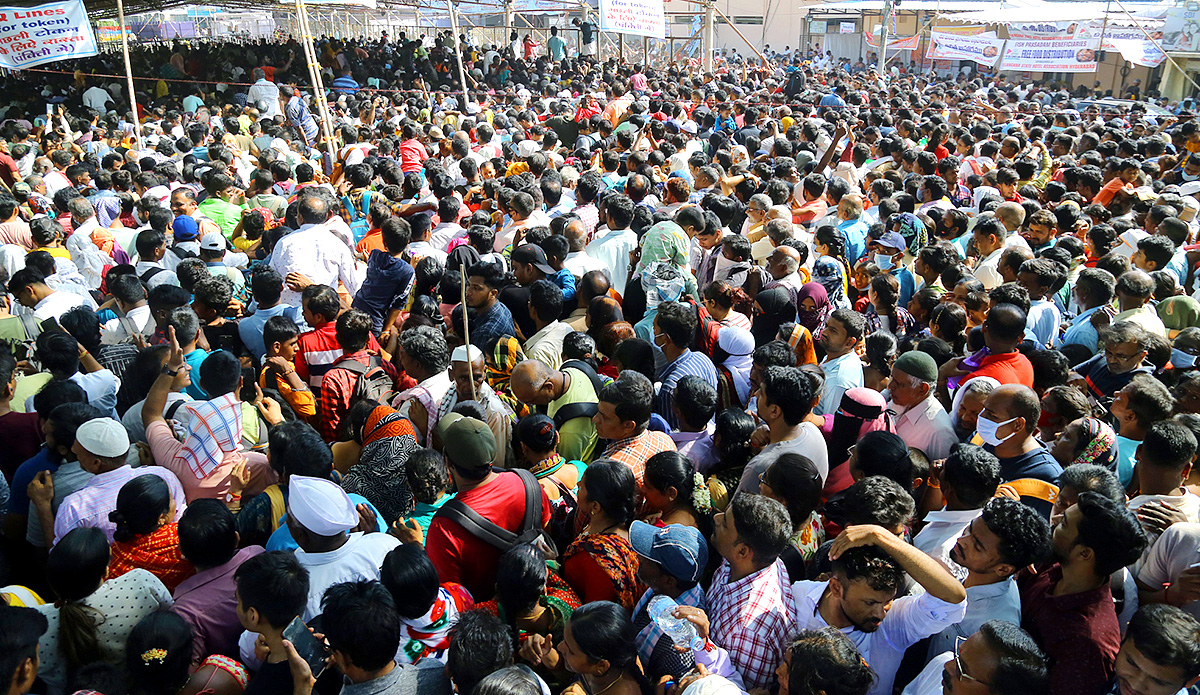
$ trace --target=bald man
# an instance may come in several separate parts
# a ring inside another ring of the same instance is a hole
[[[552,369],[538,360],[526,360],[514,367],[510,380],[511,393],[519,402],[546,407],[546,412],[555,422],[560,437],[558,453],[568,460],[591,461],[599,438],[592,418],[598,411],[598,399],[596,389],[588,374],[575,367],[567,367],[561,371]]]
[[[776,247],[767,259],[767,270],[775,282],[790,288],[798,293],[805,282],[799,273],[800,263],[799,251],[789,246],[781,246]]]
[[[992,392],[985,401],[977,422],[977,432],[983,440],[986,448],[994,453],[1000,461],[1002,482],[1022,481],[1014,486],[1020,494],[1022,501],[1032,506],[1048,518],[1052,505],[1046,484],[1055,485],[1063,469],[1050,453],[1035,437],[1040,411],[1039,399],[1033,389],[1019,384],[1003,384]]]

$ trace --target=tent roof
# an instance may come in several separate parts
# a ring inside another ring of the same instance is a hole
[[[1097,20],[1104,18],[1107,10],[1110,19],[1127,17],[1119,7],[1111,8],[1106,1],[1078,2],[1067,0],[964,0],[905,0],[898,10],[902,12],[917,10],[927,11],[934,10],[952,20],[988,23]],[[800,6],[811,13],[836,12],[883,11],[886,0],[844,0]],[[1162,18],[1172,3],[1159,1],[1143,2],[1134,0],[1124,3],[1133,15],[1140,18]]]
[[[268,11],[276,10],[284,12],[295,9],[295,2],[251,0],[124,0],[124,9],[127,22],[133,15],[177,9],[181,7],[201,5],[224,8],[233,11],[241,10]],[[362,9],[365,4],[380,9],[406,7],[427,8],[435,11],[439,9],[445,11],[445,1],[433,0],[366,0],[359,2],[352,0],[314,1],[306,0],[310,8],[335,6],[347,9]],[[115,19],[117,15],[116,0],[84,0],[89,19]],[[9,0],[6,5],[18,7],[30,7],[44,4],[45,0]],[[502,0],[493,0],[498,6]]]

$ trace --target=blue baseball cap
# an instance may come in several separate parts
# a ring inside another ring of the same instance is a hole
[[[633,521],[629,532],[631,545],[637,554],[659,564],[669,574],[682,581],[698,582],[708,562],[708,550],[707,543],[700,531],[693,527],[675,524],[660,528],[641,521]]]
[[[192,241],[198,236],[198,223],[191,217],[187,215],[180,215],[174,219],[172,226],[173,236],[175,241]]]
[[[900,233],[892,231],[882,234],[877,243],[879,246],[900,251],[908,248],[908,244]]]

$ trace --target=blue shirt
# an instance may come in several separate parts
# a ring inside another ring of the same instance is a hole
[[[664,368],[659,377],[661,385],[655,400],[654,412],[662,416],[674,430],[678,425],[673,406],[673,392],[679,380],[686,376],[697,375],[716,390],[718,383],[717,372],[711,359],[704,354],[685,349],[679,357]]]
[[[843,394],[849,389],[863,386],[863,373],[861,360],[855,352],[851,351],[845,355],[831,360],[827,359],[819,365],[825,375],[825,383],[820,400],[814,412],[818,415],[833,415],[838,411]]]
[[[477,313],[469,325],[471,344],[482,350],[488,350],[488,342],[504,335],[516,336],[512,314],[507,306],[497,300],[490,310],[482,314]]]
[[[576,300],[576,282],[574,276],[569,269],[563,268],[547,278],[562,290],[564,306],[573,306]]]
[[[834,93],[823,96],[819,103],[819,107],[832,107],[842,109],[846,108],[847,104],[840,96]]]
[[[906,267],[897,267],[885,271],[898,281],[899,289],[898,306],[906,308],[916,290],[916,283],[913,274]]]
[[[1122,487],[1128,487],[1132,479],[1136,462],[1135,458],[1137,449],[1141,442],[1124,437],[1118,434],[1117,439],[1118,456],[1117,457],[1117,475],[1121,483]]]
[[[351,94],[356,92],[360,89],[360,85],[350,75],[342,75],[333,80],[330,84],[330,88],[334,91],[341,93],[347,93]]]
[[[1042,299],[1031,301],[1030,311],[1027,318],[1027,326],[1033,333],[1042,345],[1053,347],[1058,337],[1061,318],[1057,306],[1049,300]]]
[[[16,470],[13,475],[8,509],[9,513],[28,516],[30,503],[27,491],[28,486],[38,474],[43,471],[56,472],[59,464],[52,459],[49,449],[43,445],[39,452],[21,464]]]
[[[1073,319],[1066,331],[1062,341],[1063,345],[1075,344],[1087,347],[1093,355],[1098,351],[1098,332],[1090,319],[1094,313],[1101,310],[1103,306],[1097,306],[1082,312]]]
[[[209,400],[207,393],[199,386],[200,374],[200,368],[209,353],[199,348],[198,348],[184,356],[186,362],[191,369],[190,376],[191,384],[183,391],[197,400]]]
[[[410,264],[379,249],[374,249],[369,257],[365,279],[353,301],[353,307],[368,314],[372,318],[374,334],[379,334],[384,328],[384,323],[390,311],[403,308],[409,293],[409,288],[414,276],[414,271]]]
[[[869,230],[869,225],[861,219],[855,220],[847,220],[839,223],[836,228],[844,235],[846,243],[846,258],[852,266],[865,252],[865,244],[866,236]]]
[[[239,320],[238,325],[239,336],[246,347],[261,363],[266,351],[263,335],[263,328],[268,319],[277,316],[287,316],[295,322],[303,333],[306,323],[303,318],[301,309],[284,303],[278,303],[268,308],[258,308],[256,312]]]

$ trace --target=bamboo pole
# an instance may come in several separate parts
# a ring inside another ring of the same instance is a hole
[[[139,151],[143,149],[143,141],[142,132],[138,110],[134,83],[131,65],[123,4],[123,0],[117,0],[118,20],[119,24],[123,57],[127,81],[127,85],[134,124],[134,130],[137,146]]]

